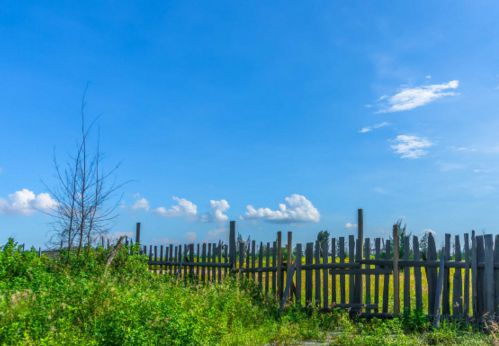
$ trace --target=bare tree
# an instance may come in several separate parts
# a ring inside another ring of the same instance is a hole
[[[90,135],[95,126],[97,117],[87,126],[85,113],[86,101],[86,89],[82,99],[80,112],[81,120],[81,128],[80,137],[75,148],[75,152],[62,167],[54,154],[54,164],[57,181],[55,188],[48,188],[56,202],[56,206],[50,213],[54,218],[54,232],[51,239],[52,243],[67,248],[68,252],[75,250],[79,257],[85,247],[89,248],[102,236],[107,233],[111,222],[116,216],[116,211],[120,198],[115,198],[118,191],[123,185],[116,182],[115,177],[119,164],[107,171],[103,168],[103,157],[100,146],[100,133],[97,134],[96,145],[92,151],[89,144]]]

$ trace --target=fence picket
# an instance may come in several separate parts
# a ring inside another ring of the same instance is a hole
[[[301,281],[302,283],[301,277],[302,273],[301,269],[302,257],[302,245],[303,244],[299,243],[296,246],[296,256],[295,260],[296,266],[296,287],[295,298],[296,304],[300,306],[301,304],[301,294],[302,288]]]
[[[410,293],[411,289],[410,284],[410,267],[408,266],[404,266],[404,299],[403,297],[404,305],[404,312],[408,313],[409,312],[411,311],[410,300]],[[405,260],[409,260],[410,246],[409,241],[409,237],[405,236],[403,240],[404,244],[403,245],[404,250],[403,257]]]
[[[328,301],[329,291],[329,279],[328,270],[327,266],[324,266],[323,271],[323,306],[326,310],[327,309],[329,305]],[[322,251],[323,261],[322,259],[323,264],[327,264],[329,259],[328,252],[329,245],[327,241],[322,244]]]
[[[415,290],[416,300],[415,298],[416,304],[416,310],[422,311],[423,307],[422,298],[422,285],[421,268],[419,265],[414,267]],[[417,236],[413,236],[413,252],[414,260],[420,263],[421,261],[421,257],[419,245],[419,241]]]
[[[346,295],[345,278],[345,274],[341,273],[343,274],[340,274],[340,304],[346,304]],[[345,238],[340,236],[339,241],[339,254],[340,264],[344,264],[345,262]]]
[[[331,292],[331,301],[333,307],[336,304],[337,300],[336,276],[335,272],[331,273],[331,285],[332,283]],[[332,238],[331,243],[331,263],[335,264],[336,262],[336,238]]]
[[[450,316],[450,302],[449,304],[450,296],[450,271],[448,267],[444,268],[444,277],[442,295],[442,315],[446,316]],[[450,261],[451,241],[450,243],[451,238],[451,234],[445,234],[444,260],[445,261]]]
[[[313,243],[307,243],[306,246],[305,258],[306,262],[307,268],[305,271],[305,293],[306,306],[310,306],[312,303],[312,269],[310,269],[311,264],[312,266],[313,258]]]
[[[383,300],[382,313],[386,314],[387,312],[388,314],[389,287],[390,277],[388,273],[386,273],[384,277],[383,294]],[[390,251],[391,247],[391,242],[390,240],[386,240],[385,253],[385,259],[388,260],[390,259],[391,255]]]
[[[455,317],[462,315],[462,309],[463,305],[462,296],[462,271],[460,268],[456,268],[454,272],[453,285],[453,293],[452,304],[453,310],[452,312]],[[455,253],[455,262],[461,262],[461,253],[460,238],[456,234],[454,243]]]
[[[376,306],[374,310],[374,313],[379,313],[379,274],[375,274],[374,279],[374,303]],[[379,260],[380,259],[381,247],[381,239],[379,238],[375,238],[375,260]],[[379,269],[380,267],[379,265],[375,265],[375,269]]]
[[[318,266],[315,270],[315,303],[314,301],[315,306],[320,306],[321,300],[321,279],[320,270]],[[319,265],[320,261],[320,242],[316,240],[315,244],[314,263]]]

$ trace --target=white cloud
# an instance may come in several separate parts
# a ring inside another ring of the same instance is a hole
[[[155,210],[159,215],[170,218],[171,217],[182,217],[195,218],[197,215],[197,205],[186,199],[173,196],[175,197],[171,198],[177,202],[177,204],[170,207],[171,208],[160,207]]]
[[[187,232],[185,235],[186,238],[188,242],[194,242],[197,238],[197,234],[194,232]]]
[[[203,222],[213,222],[211,221],[224,222],[230,218],[225,213],[230,207],[228,201],[224,199],[219,200],[210,200],[211,211],[200,216],[199,220]]]
[[[247,205],[246,209],[247,209],[246,213],[243,218],[246,219],[261,219],[270,222],[282,223],[301,222],[318,222],[320,219],[320,213],[305,196],[297,194],[292,194],[291,196],[285,197],[285,203],[280,203],[277,210],[273,210],[269,208],[255,208],[251,205]]]
[[[459,80],[453,80],[446,83],[427,85],[410,88],[404,88],[392,96],[384,96],[377,101],[382,103],[382,108],[379,112],[384,113],[406,111],[414,109],[423,106],[436,100],[444,97],[457,95],[457,93],[449,90],[453,90],[458,88],[459,84]]]
[[[424,156],[428,153],[427,149],[433,146],[433,143],[428,140],[428,139],[416,136],[410,135],[398,135],[394,140],[395,143],[391,145],[391,149],[396,153],[400,155],[401,158],[416,159],[420,158]]]
[[[57,207],[57,202],[47,193],[41,193],[37,195],[29,189],[24,188],[9,195],[7,199],[0,199],[0,213],[7,213],[29,215],[37,211],[47,212]]]
[[[148,200],[145,198],[138,198],[132,206],[132,210],[143,210],[147,211],[151,208],[150,207]]]
[[[369,126],[368,126],[361,128],[358,132],[362,134],[370,132],[376,129],[382,128],[390,125],[391,124],[387,122],[383,122],[381,123],[376,124]]]
[[[352,222],[347,222],[344,226],[345,229],[352,229],[357,227],[357,224],[351,223]]]

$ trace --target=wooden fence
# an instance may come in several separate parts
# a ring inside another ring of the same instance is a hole
[[[444,246],[438,251],[432,233],[421,239],[416,236],[400,237],[398,227],[394,225],[391,239],[371,238],[363,236],[363,213],[359,208],[357,236],[333,238],[326,242],[317,241],[293,245],[292,232],[288,232],[284,245],[281,232],[277,232],[276,240],[272,242],[236,242],[236,221],[230,221],[229,242],[176,245],[141,245],[141,252],[148,255],[150,268],[160,274],[166,273],[187,279],[191,278],[205,282],[220,282],[229,276],[253,280],[266,295],[274,295],[279,299],[282,309],[289,304],[318,306],[322,309],[345,308],[354,314],[370,317],[389,317],[415,309],[427,313],[437,326],[442,317],[479,321],[499,315],[499,236],[479,235],[465,233],[462,237],[445,234]],[[136,241],[140,243],[140,224],[137,224]]]

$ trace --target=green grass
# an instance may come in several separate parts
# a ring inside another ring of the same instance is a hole
[[[331,345],[452,345],[456,344],[485,345],[492,343],[489,336],[455,324],[444,324],[440,330],[432,331],[424,316],[418,314],[388,321],[352,322],[344,311],[323,314],[311,309],[291,307],[281,314],[275,301],[262,295],[260,289],[248,281],[227,280],[221,284],[202,285],[195,282],[178,281],[166,275],[156,275],[148,270],[146,256],[128,255],[122,250],[113,262],[107,275],[103,273],[108,253],[102,249],[93,250],[80,259],[72,255],[64,261],[45,257],[38,258],[35,252],[23,252],[11,241],[0,249],[0,344],[5,345],[243,345],[295,344],[303,340],[319,340]]]

